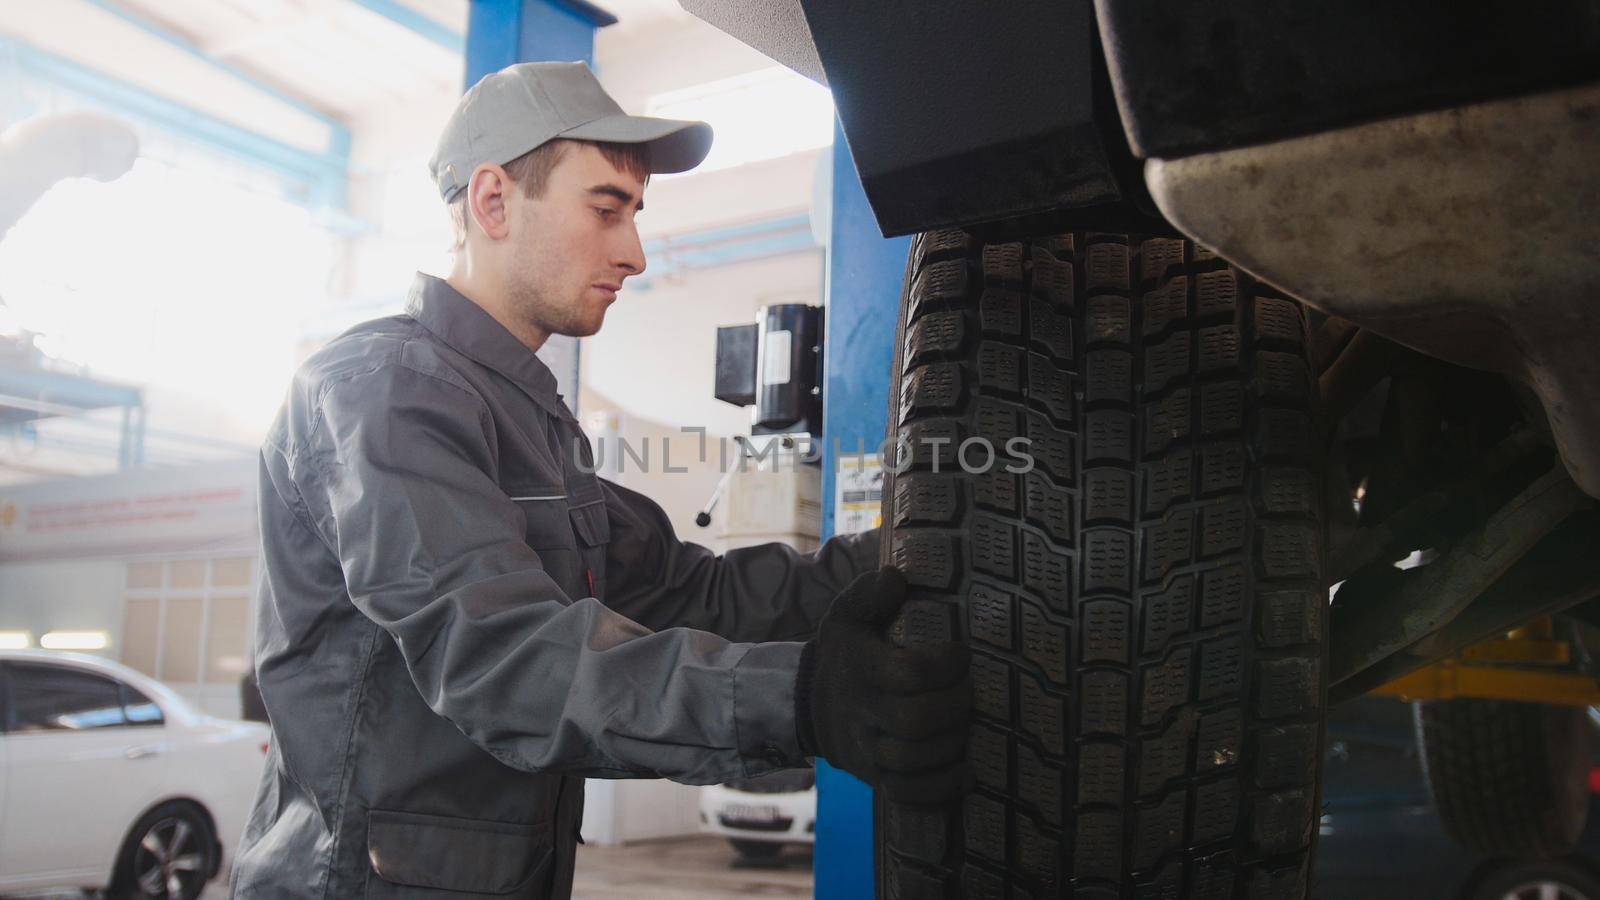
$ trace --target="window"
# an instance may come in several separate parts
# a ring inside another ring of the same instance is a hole
[[[325,303],[339,240],[308,210],[276,194],[273,184],[250,183],[230,165],[209,168],[199,157],[162,161],[151,156],[160,149],[145,142],[131,172],[110,183],[68,178],[50,189],[11,230],[0,248],[0,292],[19,325],[39,334],[46,351],[70,363],[94,363],[97,374],[184,392],[197,405],[173,423],[226,412],[244,427],[265,429],[280,403],[304,316]],[[239,432],[213,435],[186,430],[174,440],[152,440],[146,451],[166,464],[227,453]],[[39,431],[80,444],[105,434],[68,416],[39,421]],[[229,210],[229,228],[212,225],[217,209]],[[216,340],[218,334],[249,334],[249,340]],[[94,424],[115,422],[102,416]]]
[[[164,714],[159,706],[139,691],[124,683],[119,683],[121,690],[121,698],[128,724],[139,726],[152,726],[164,724]]]
[[[254,580],[255,559],[245,556],[132,562],[128,564],[120,658],[124,665],[169,684],[183,686],[235,686],[247,670],[251,604],[248,592]]]
[[[125,725],[127,720],[119,684],[115,680],[89,672],[60,666],[17,663],[10,666],[9,676],[12,713],[9,730],[18,733],[92,729]]]
[[[204,597],[188,596],[175,596],[168,599],[162,635],[162,681],[176,683],[194,683],[200,681],[201,638],[205,612]]]
[[[249,632],[249,599],[243,595],[230,596],[220,595],[211,598],[206,639],[206,661],[205,680],[209,683],[237,683],[248,670],[248,655],[247,636]]]
[[[124,612],[123,634],[120,646],[122,663],[146,675],[156,676],[160,633],[160,597],[131,597],[127,600]]]

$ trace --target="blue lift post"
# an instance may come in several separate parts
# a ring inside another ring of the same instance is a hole
[[[465,54],[465,87],[469,87],[486,75],[518,62],[543,61],[584,61],[593,68],[594,34],[598,28],[617,23],[616,17],[583,0],[471,0]]]
[[[834,528],[834,484],[839,454],[875,453],[884,439],[898,304],[911,238],[882,238],[836,116],[834,127],[831,230],[827,261],[827,299],[824,376],[823,536],[831,536]],[[814,866],[814,896],[837,900],[871,900],[874,896],[872,792],[863,782],[820,761],[817,766],[818,812]]]

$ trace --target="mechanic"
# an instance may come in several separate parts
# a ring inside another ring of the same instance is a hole
[[[235,863],[234,897],[569,897],[586,778],[666,778],[695,785],[745,778],[823,758],[900,799],[938,803],[966,789],[967,656],[959,645],[899,648],[885,634],[907,591],[894,568],[877,569],[877,533],[834,539],[810,556],[773,544],[722,555],[677,539],[664,510],[642,495],[594,476],[588,443],[535,352],[553,334],[594,335],[625,279],[646,267],[635,223],[649,174],[693,169],[711,146],[707,124],[627,116],[581,63],[525,63],[486,77],[463,96],[429,165],[456,224],[458,246],[448,279],[417,275],[404,315],[364,323],[341,335],[301,365],[261,451],[260,508],[264,571],[257,610],[255,664],[273,735],[265,774]]]

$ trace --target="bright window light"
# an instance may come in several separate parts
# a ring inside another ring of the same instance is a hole
[[[307,211],[280,196],[249,187],[192,159],[189,169],[151,158],[140,158],[129,173],[110,183],[70,178],[52,187],[0,243],[0,294],[16,326],[44,335],[52,354],[65,362],[91,367],[94,375],[176,392],[223,425],[223,435],[266,429],[294,369],[299,321],[325,297],[337,243]]]
[[[783,67],[775,66],[736,76],[656,95],[647,104],[647,115],[669,118],[707,121],[716,133],[708,158],[693,173],[718,170],[831,145],[834,113],[830,92],[820,85]]]
[[[40,636],[40,647],[52,650],[101,650],[108,646],[109,641],[107,631],[52,631]]]
[[[0,631],[0,650],[17,650],[26,649],[31,646],[32,636],[30,632],[24,631]]]

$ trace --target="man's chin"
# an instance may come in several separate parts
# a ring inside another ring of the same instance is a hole
[[[550,333],[575,338],[581,338],[593,336],[599,331],[603,322],[603,313],[592,321],[563,323],[562,327],[552,329]]]
[[[592,310],[583,323],[584,329],[583,333],[575,336],[584,337],[591,336],[597,333],[601,328],[611,303],[607,302]]]

